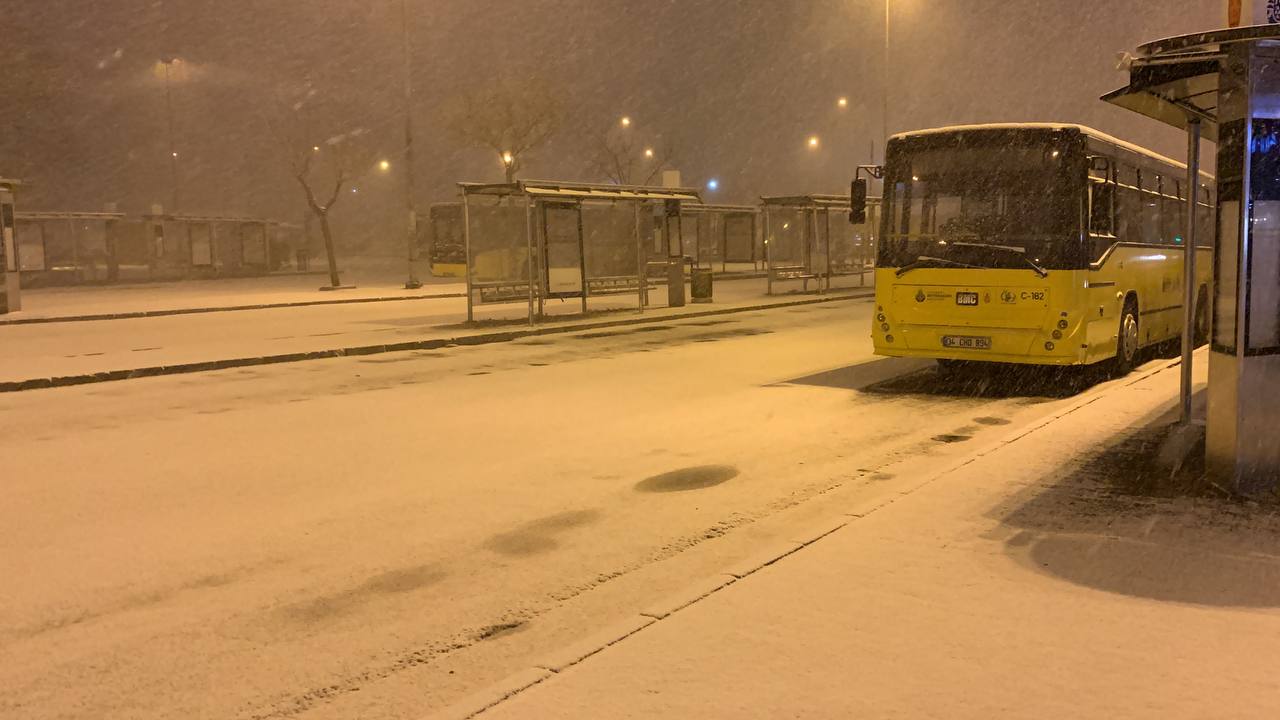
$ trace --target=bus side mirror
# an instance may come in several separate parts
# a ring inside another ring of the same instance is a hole
[[[859,178],[852,181],[850,192],[850,205],[849,222],[856,225],[865,224],[867,219],[867,180]]]

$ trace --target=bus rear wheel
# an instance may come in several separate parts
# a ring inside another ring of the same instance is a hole
[[[1115,376],[1122,376],[1127,374],[1134,368],[1139,348],[1139,319],[1136,301],[1132,298],[1128,298],[1125,302],[1119,324],[1116,354],[1113,364]]]

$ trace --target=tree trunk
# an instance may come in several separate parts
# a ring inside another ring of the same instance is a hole
[[[318,213],[327,256],[331,287],[336,288],[340,286],[340,281],[336,258],[335,247],[329,220],[327,212]]]

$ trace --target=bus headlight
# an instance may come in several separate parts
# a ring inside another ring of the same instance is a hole
[[[881,323],[881,327],[882,331],[887,332],[890,330],[890,326],[886,323]]]
[[[1065,319],[1060,319],[1057,325],[1059,329],[1063,330],[1067,329],[1068,325],[1068,321]]]
[[[877,315],[877,320],[882,323],[886,321],[886,316],[882,313],[881,313]]]
[[[1046,351],[1052,351],[1055,349],[1055,345],[1052,341],[1048,341],[1044,343],[1044,347]]]
[[[888,343],[893,343],[895,338],[891,335],[886,335],[884,340]]]
[[[1055,330],[1052,332],[1052,336],[1055,340],[1059,340],[1063,337],[1063,333],[1059,330]]]

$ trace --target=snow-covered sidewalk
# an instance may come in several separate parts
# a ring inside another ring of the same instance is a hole
[[[481,306],[475,310],[476,325],[466,325],[466,297],[452,297],[416,302],[371,302],[85,321],[76,322],[0,325],[0,389],[4,391],[299,360],[340,355],[431,348],[445,345],[498,342],[534,332],[563,332],[592,329],[620,323],[645,322],[870,295],[874,289],[854,287],[834,290],[826,295],[766,295],[766,280],[757,278],[715,284],[715,302],[674,308],[659,306],[637,313],[635,296],[613,295],[590,299],[588,316],[580,314],[580,301],[548,302],[547,317],[533,330],[526,324],[527,306],[519,303]],[[655,303],[665,303],[666,289],[660,286],[650,296]],[[792,282],[782,289],[799,288]]]
[[[7,323],[47,322],[51,320],[100,319],[285,307],[393,300],[414,300],[465,296],[465,283],[454,279],[433,279],[419,289],[408,290],[400,283],[381,280],[334,292],[320,292],[319,286],[327,284],[327,276],[307,273],[269,276],[94,286],[78,286],[22,289],[22,311],[0,316],[0,327]]]
[[[1166,360],[1058,413],[1052,418],[979,451],[956,466],[938,468],[926,454],[903,461],[884,482],[898,484],[889,497],[853,507],[749,567],[735,568],[539,664],[445,711],[440,717],[525,718],[880,718],[1128,718],[1275,717],[1280,711],[1280,689],[1272,670],[1280,661],[1280,523],[1267,511],[1212,499],[1164,499],[1131,491],[1150,470],[1151,427],[1168,419],[1176,397],[1179,371]]]

